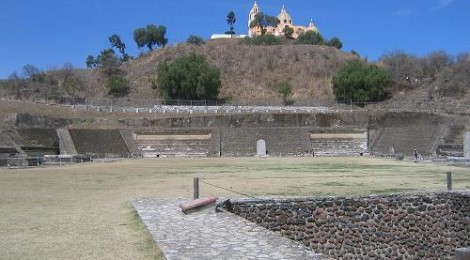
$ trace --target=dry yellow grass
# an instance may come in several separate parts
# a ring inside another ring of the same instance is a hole
[[[175,159],[161,158],[123,161],[111,163],[93,163],[71,166],[25,169],[0,169],[0,259],[159,259],[157,250],[151,246],[145,231],[135,218],[128,201],[134,198],[153,197],[192,197],[192,178],[198,176],[208,182],[255,196],[328,195],[351,195],[398,192],[414,192],[445,189],[445,171],[453,171],[455,189],[470,189],[470,173],[468,169],[419,163],[402,162],[367,158],[235,158]],[[226,197],[239,196],[201,183],[201,195],[213,194]]]

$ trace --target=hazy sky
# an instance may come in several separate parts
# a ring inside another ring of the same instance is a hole
[[[184,42],[189,35],[197,35],[207,39],[214,33],[224,33],[228,28],[225,20],[228,12],[233,9],[237,18],[235,29],[238,34],[247,34],[247,15],[255,1],[237,0],[144,0],[137,1],[114,0],[0,0],[0,78],[5,78],[15,71],[21,74],[23,65],[32,64],[43,70],[61,66],[65,63],[70,63],[77,67],[85,67],[86,57],[91,54],[95,56],[103,49],[109,47],[108,36],[117,33],[128,47],[128,52],[135,57],[138,53],[133,37],[133,31],[148,24],[166,25],[169,44]],[[417,55],[423,55],[436,50],[444,50],[453,55],[470,51],[470,0],[265,0],[257,0],[261,10],[269,15],[277,15],[284,3],[295,24],[308,25],[311,17],[325,38],[338,37],[343,41],[345,51],[354,50],[370,60],[375,60],[385,52],[399,49]]]

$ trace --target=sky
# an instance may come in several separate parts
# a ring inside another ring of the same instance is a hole
[[[167,27],[167,37],[171,45],[186,41],[188,35],[198,35],[208,40],[213,33],[222,33],[228,30],[226,19],[228,12],[233,10],[237,18],[235,28],[236,34],[248,34],[247,18],[254,1],[248,0],[98,0],[0,0],[0,78],[6,78],[14,72],[21,74],[23,65],[30,64],[42,70],[59,68],[67,63],[79,68],[84,68],[87,55],[97,55],[101,50],[109,47],[108,37],[116,33],[126,45],[129,55],[136,56],[139,52],[133,39],[133,31],[148,24],[163,25]],[[387,52],[398,50],[420,56],[442,50],[452,55],[464,52],[470,52],[470,0],[296,0],[257,0],[260,10],[269,15],[277,15],[284,4],[295,24],[307,26],[311,18],[325,38],[339,37],[343,43],[343,50],[348,51],[354,50],[370,61],[374,61]]]

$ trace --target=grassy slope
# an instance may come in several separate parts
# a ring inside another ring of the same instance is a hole
[[[288,81],[293,86],[293,99],[299,101],[317,99],[332,101],[331,78],[345,60],[354,56],[328,46],[298,45],[264,46],[251,46],[240,44],[238,40],[212,40],[201,46],[182,44],[152,51],[122,65],[121,68],[132,86],[128,99],[133,100],[158,98],[158,94],[151,86],[157,64],[164,61],[170,61],[181,55],[193,52],[206,56],[209,62],[221,70],[222,87],[220,93],[221,98],[229,97],[238,102],[281,102],[280,96],[277,92],[277,88],[282,81]],[[32,81],[19,81],[5,90],[10,95],[22,98],[43,94],[52,95],[73,95],[74,97],[99,98],[107,97],[106,78],[103,73],[96,69],[79,69],[72,71],[80,83],[80,88],[72,90],[60,86],[64,76],[64,71],[49,71],[41,84],[38,80]]]
[[[155,51],[128,63],[123,67],[128,73],[128,78],[134,83],[132,96],[149,95],[150,82],[156,66],[159,62],[169,60],[186,53],[195,52],[207,56],[210,63],[221,69],[222,88],[220,95],[224,97],[232,97],[238,101],[253,102],[257,100],[280,100],[277,90],[278,84],[283,81],[289,82],[293,87],[293,96],[294,100],[321,99],[333,99],[330,80],[340,66],[346,59],[354,56],[331,47],[323,46],[299,45],[265,46],[249,46],[240,44],[235,40],[215,40],[200,46],[183,44],[177,46]]]

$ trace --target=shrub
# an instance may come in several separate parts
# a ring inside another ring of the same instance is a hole
[[[107,82],[107,86],[109,90],[108,93],[109,94],[115,97],[120,97],[124,96],[128,94],[130,90],[129,83],[125,78],[119,75],[113,75],[108,78]]]
[[[167,99],[216,99],[219,93],[219,90],[221,86],[220,73],[219,69],[211,66],[207,63],[206,58],[202,55],[192,53],[188,55],[182,56],[171,62],[164,62],[159,64],[157,68],[157,77],[152,86],[154,88],[158,88],[162,96]]]
[[[292,94],[292,87],[290,83],[283,81],[285,82],[281,82],[278,87],[278,93],[281,95],[283,102],[284,105],[288,105],[290,102],[290,97]]]
[[[340,49],[344,46],[343,45],[340,39],[336,37],[334,37],[330,39],[328,43],[329,46],[334,47],[338,49]]]
[[[298,36],[300,37],[297,38],[296,44],[300,44],[317,45],[324,45],[326,44],[324,39],[321,34],[314,31],[308,31]]]
[[[186,42],[189,44],[200,45],[205,44],[205,42],[202,38],[198,36],[190,35],[187,40]]]
[[[365,63],[358,59],[353,59],[346,62],[344,66],[340,68],[336,75],[333,78],[333,90],[337,101],[347,103],[351,101],[356,102],[361,102],[380,101],[384,100],[387,96],[390,83],[390,78],[388,74],[385,70],[381,69],[375,65],[370,65]]]

